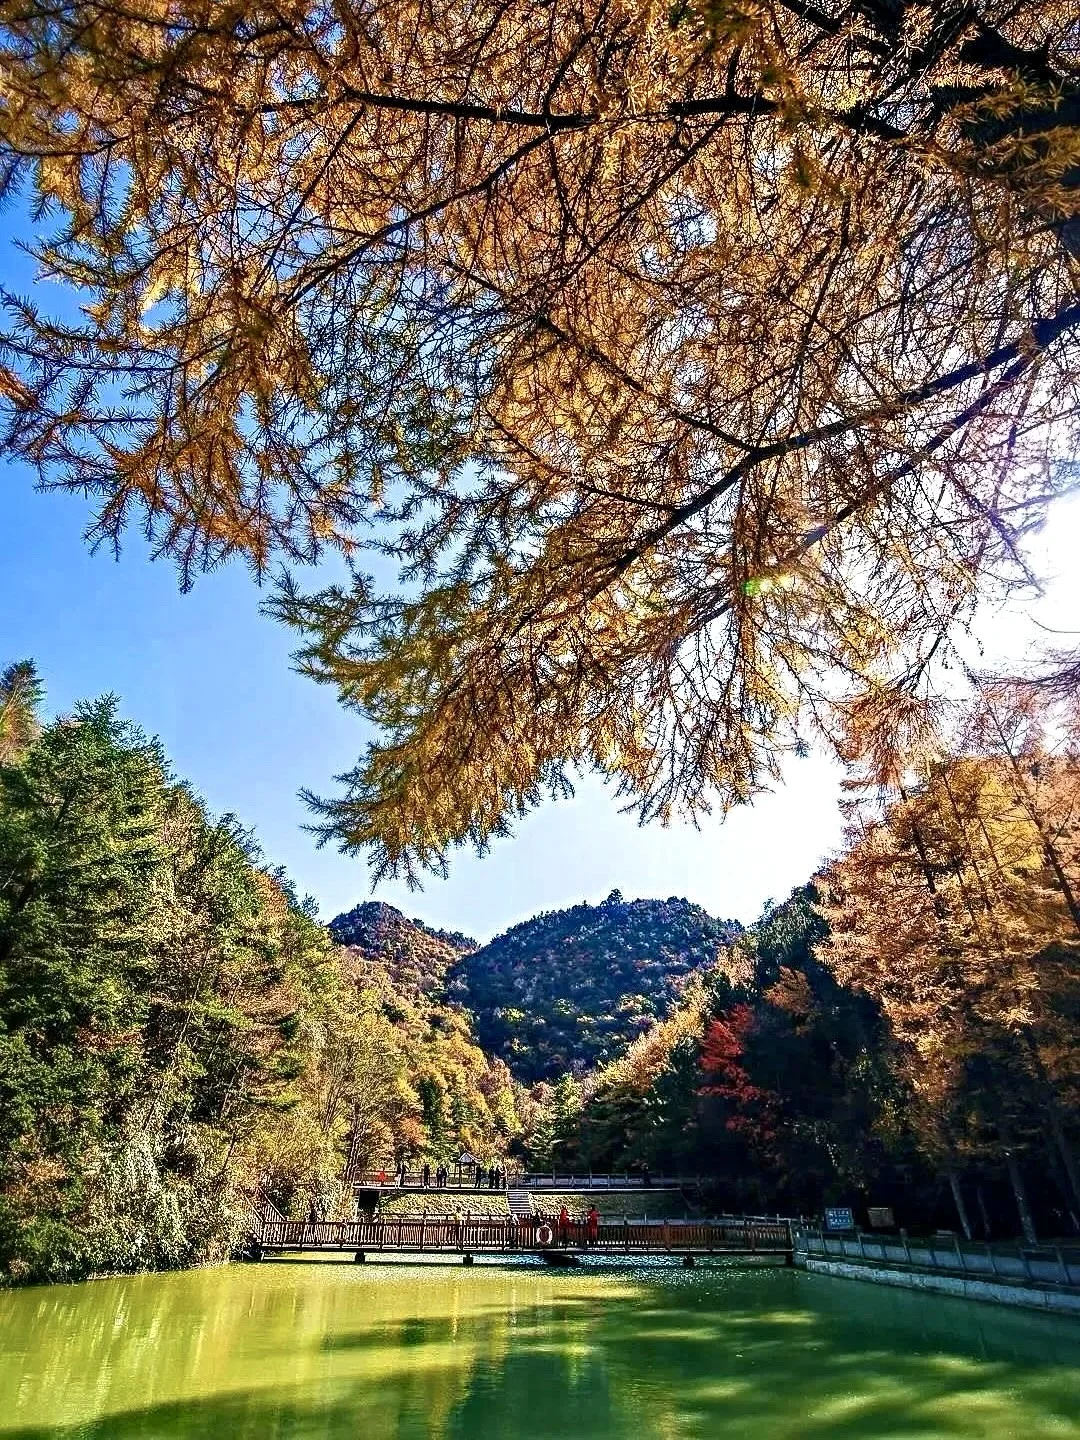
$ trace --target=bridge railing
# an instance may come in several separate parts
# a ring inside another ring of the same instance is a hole
[[[444,1186],[436,1186],[433,1169],[429,1175],[428,1184],[424,1186],[423,1173],[419,1170],[407,1170],[404,1174],[404,1189],[428,1189],[435,1191],[442,1189],[457,1191],[485,1191],[489,1188],[487,1172],[485,1168],[481,1184],[477,1184],[474,1175],[460,1175],[452,1174]],[[400,1172],[381,1170],[367,1170],[354,1174],[351,1182],[354,1188],[375,1189],[395,1189],[401,1186]],[[501,1188],[513,1188],[516,1183],[516,1177],[508,1177],[504,1170]]]
[[[265,1217],[254,1237],[264,1251],[301,1251],[305,1249],[441,1251],[540,1251],[561,1248],[587,1249],[610,1253],[656,1253],[679,1251],[706,1253],[713,1251],[785,1252],[791,1249],[791,1231],[787,1222],[736,1219],[718,1221],[600,1222],[590,1227],[587,1221],[572,1221],[563,1227],[542,1216],[466,1217],[400,1217],[343,1221],[286,1220]]]
[[[650,1174],[646,1177],[639,1173],[629,1172],[616,1172],[576,1174],[553,1172],[525,1172],[514,1178],[514,1187],[533,1190],[574,1191],[597,1189],[616,1189],[683,1188],[700,1186],[701,1176]]]
[[[701,1182],[701,1176],[673,1175],[644,1175],[632,1172],[590,1172],[581,1174],[557,1171],[509,1173],[503,1170],[501,1188],[558,1191],[578,1191],[596,1189],[674,1189],[699,1186]],[[444,1186],[436,1187],[432,1169],[425,1187],[422,1170],[408,1169],[404,1172],[404,1189],[450,1189],[455,1191],[484,1190],[488,1189],[488,1171],[485,1167],[482,1171],[481,1183],[477,1184],[474,1172],[452,1173]],[[356,1188],[389,1189],[402,1187],[401,1172],[382,1168],[365,1170],[354,1175],[352,1182]]]
[[[963,1240],[954,1235],[920,1238],[862,1234],[838,1235],[803,1226],[795,1231],[796,1250],[811,1258],[857,1260],[861,1262],[880,1262],[890,1266],[953,1273],[991,1280],[1000,1279],[1030,1283],[1047,1283],[1076,1287],[1080,1286],[1080,1245],[987,1244]]]

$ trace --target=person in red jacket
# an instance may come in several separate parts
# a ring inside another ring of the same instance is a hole
[[[569,1237],[570,1217],[567,1208],[564,1203],[561,1209],[558,1218],[558,1235],[559,1243],[564,1247],[567,1245]]]
[[[588,1244],[592,1245],[596,1243],[598,1236],[599,1213],[595,1204],[591,1204],[587,1213],[586,1221],[587,1231],[587,1238]]]

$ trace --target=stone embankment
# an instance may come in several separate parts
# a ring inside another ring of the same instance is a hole
[[[794,1264],[810,1272],[977,1300],[1080,1316],[1080,1246],[1021,1246],[977,1245],[954,1237],[912,1240],[905,1237],[857,1235],[836,1236],[813,1230],[797,1229],[794,1233]]]

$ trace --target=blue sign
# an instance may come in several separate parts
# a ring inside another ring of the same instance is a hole
[[[855,1228],[852,1209],[848,1207],[832,1207],[824,1211],[825,1228],[829,1230],[850,1230]]]

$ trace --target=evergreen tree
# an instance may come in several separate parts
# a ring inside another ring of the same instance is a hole
[[[0,1066],[0,1257],[22,1248],[32,1255],[50,1248],[49,1230],[85,1203],[87,1186],[86,1157],[107,1138],[137,1090],[140,1028],[147,1014],[146,996],[151,960],[152,884],[158,861],[164,767],[159,750],[118,719],[116,701],[106,698],[48,726],[16,765],[0,768]]]
[[[189,788],[172,779],[159,746],[120,719],[112,698],[86,705],[41,729],[19,720],[20,742],[0,769],[0,1273],[14,1279],[62,1279],[99,1271],[175,1266],[226,1257],[244,1236],[252,1206],[265,1197],[293,1213],[349,1214],[356,1171],[396,1154],[444,1153],[465,1147],[501,1155],[520,1128],[518,1094],[505,1067],[479,1050],[463,1011],[429,994],[429,976],[404,962],[396,975],[336,944],[280,871],[269,870],[251,836],[230,815],[215,820]],[[34,692],[32,669],[16,666],[9,689],[23,707]]]
[[[39,712],[44,696],[44,689],[32,660],[11,664],[0,676],[0,764],[11,764],[39,734]]]

